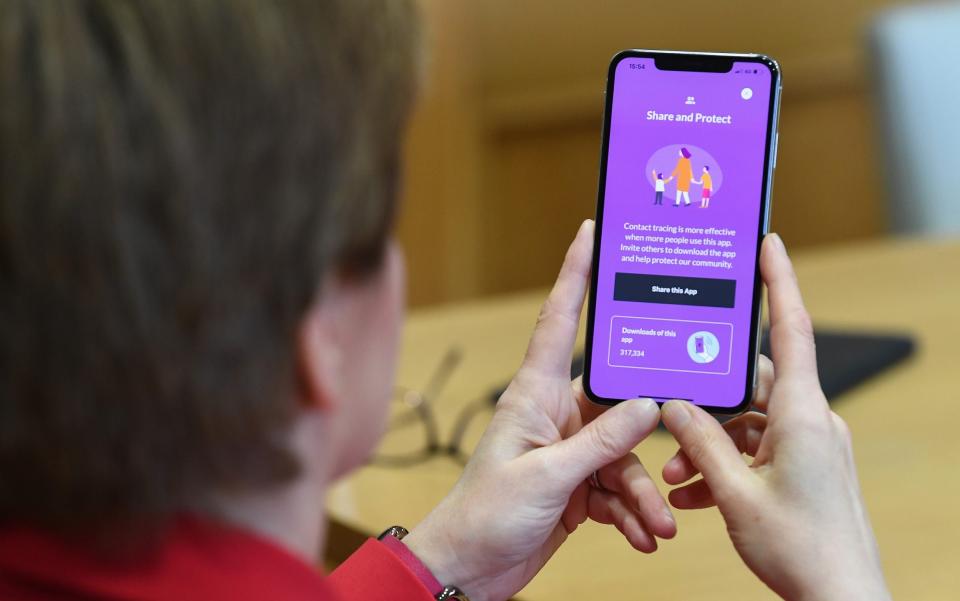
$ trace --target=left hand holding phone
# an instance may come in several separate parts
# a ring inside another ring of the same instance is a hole
[[[457,585],[474,601],[509,598],[528,583],[566,539],[586,518],[616,526],[634,548],[646,552],[657,550],[656,538],[672,538],[677,528],[666,502],[632,450],[656,428],[660,415],[656,404],[650,399],[630,400],[609,409],[592,404],[584,395],[579,379],[570,382],[569,369],[591,267],[594,225],[589,219],[582,225],[568,251],[556,283],[543,306],[522,365],[498,403],[495,415],[453,491],[403,540],[440,581]],[[597,471],[600,489],[587,483],[593,473]]]

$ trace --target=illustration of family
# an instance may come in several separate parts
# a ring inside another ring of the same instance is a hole
[[[691,158],[692,154],[685,146],[678,151],[678,160],[668,179],[664,180],[663,173],[653,169],[653,177],[655,181],[655,196],[654,205],[662,205],[663,197],[667,184],[676,179],[676,198],[674,206],[679,207],[682,198],[685,202],[684,207],[692,204],[689,195],[691,184],[701,185],[700,208],[708,208],[713,187],[713,183],[709,166],[703,166],[701,179],[694,179]]]

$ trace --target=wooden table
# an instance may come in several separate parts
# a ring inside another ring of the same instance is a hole
[[[919,348],[911,360],[844,395],[834,407],[852,428],[863,490],[882,552],[885,569],[894,597],[916,601],[960,598],[960,377],[960,242],[881,241],[799,254],[795,259],[806,301],[817,326],[905,331],[915,335]],[[650,557],[633,551],[614,529],[588,524],[578,530],[537,578],[519,596],[525,600],[667,599],[671,600],[768,599],[774,597],[742,564],[727,539],[722,521],[714,510],[678,513],[679,535]],[[407,325],[398,383],[421,387],[448,347],[457,345],[464,358],[435,404],[444,438],[461,407],[509,379],[519,363],[545,291],[425,310],[411,315]],[[457,479],[461,467],[449,458],[439,457],[409,469],[366,467],[333,489],[329,508],[332,518],[366,533],[374,533],[393,523],[414,525],[445,493]],[[639,447],[638,453],[654,475],[677,447],[668,434],[656,433]],[[830,532],[823,532],[824,545],[830,544]]]

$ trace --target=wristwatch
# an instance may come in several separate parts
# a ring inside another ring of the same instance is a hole
[[[377,538],[389,548],[414,571],[437,601],[469,601],[468,597],[459,589],[454,586],[440,584],[433,576],[428,569],[401,541],[410,532],[401,526],[392,526],[386,530]]]

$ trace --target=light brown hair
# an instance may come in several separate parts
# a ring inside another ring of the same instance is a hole
[[[296,407],[295,333],[326,272],[357,278],[378,268],[395,212],[402,132],[416,86],[417,24],[411,1],[385,0],[0,0],[0,522],[33,523],[64,531],[127,522],[149,525],[202,502],[205,495],[255,490],[284,483],[297,475],[299,466],[283,442]]]

